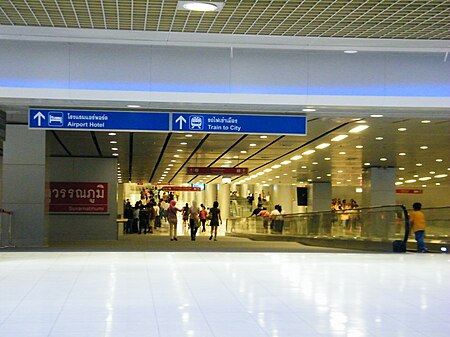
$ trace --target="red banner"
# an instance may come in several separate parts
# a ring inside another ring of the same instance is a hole
[[[423,194],[423,190],[419,189],[396,189],[396,193],[399,194]]]
[[[248,174],[248,168],[236,168],[216,167],[188,167],[187,170],[187,174],[196,175],[244,175]]]
[[[108,213],[108,183],[102,182],[50,182],[50,197],[49,212],[66,213]]]
[[[161,188],[166,191],[201,191],[201,189],[200,187],[182,186],[165,186]]]

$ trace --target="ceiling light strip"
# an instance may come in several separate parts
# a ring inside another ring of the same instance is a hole
[[[169,132],[166,137],[165,141],[162,147],[157,161],[155,164],[154,168],[150,177],[148,181],[151,183],[152,182],[158,167],[164,155],[165,151],[167,147],[172,134],[173,133]]]

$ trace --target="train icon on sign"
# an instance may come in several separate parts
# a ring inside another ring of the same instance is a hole
[[[202,116],[190,116],[189,121],[189,129],[192,130],[203,130],[204,126],[204,120]]]

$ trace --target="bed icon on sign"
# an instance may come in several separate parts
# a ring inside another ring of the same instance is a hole
[[[190,116],[189,121],[189,129],[192,130],[203,130],[204,121],[202,116]]]
[[[63,113],[64,112],[56,112],[52,111],[48,113],[49,120],[48,118],[48,125],[51,126],[58,127],[62,127],[64,122]]]

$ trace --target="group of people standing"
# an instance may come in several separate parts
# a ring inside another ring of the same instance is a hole
[[[284,224],[284,218],[285,212],[279,204],[274,206],[274,211],[273,209],[270,213],[267,209],[267,207],[262,205],[263,204],[258,204],[257,207],[253,211],[250,217],[254,215],[259,216],[263,218],[263,226],[266,231],[269,231],[269,227],[273,233],[282,233]]]
[[[176,201],[172,199],[167,210],[167,217],[169,224],[169,233],[171,241],[178,241],[177,236],[178,212],[182,213],[183,221],[183,225],[189,226],[191,238],[192,242],[196,240],[197,232],[201,225],[202,228],[202,232],[206,232],[206,223],[209,219],[209,224],[211,228],[211,233],[209,240],[217,241],[217,230],[222,221],[218,202],[214,201],[212,209],[211,207],[208,212],[202,203],[198,208],[196,200],[193,201],[191,207],[187,202],[184,207],[180,209],[176,207]]]

